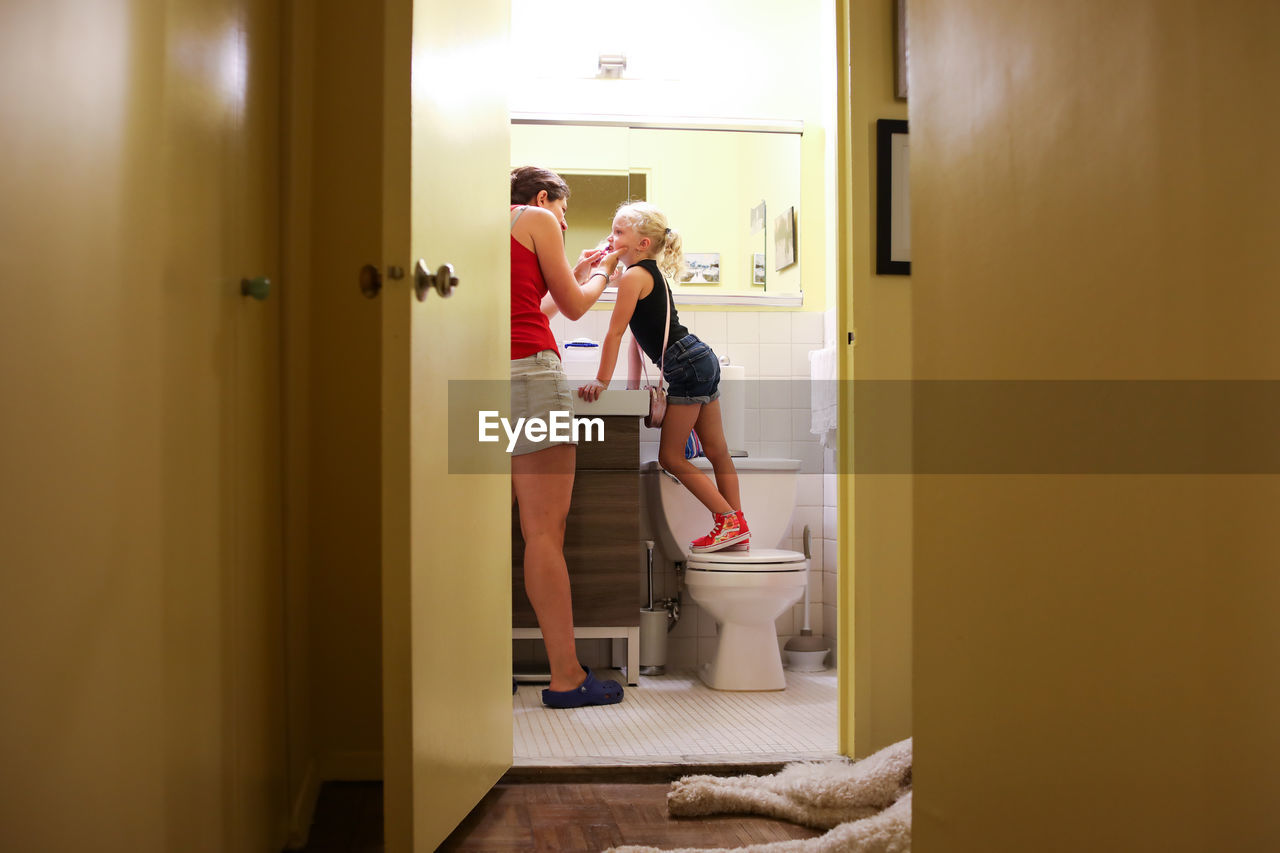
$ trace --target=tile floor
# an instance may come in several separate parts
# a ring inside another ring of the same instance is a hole
[[[785,691],[757,693],[719,692],[704,686],[691,671],[641,677],[639,686],[628,686],[621,705],[556,711],[542,706],[539,692],[545,685],[521,684],[514,700],[514,767],[618,767],[660,764],[732,764],[830,758],[837,756],[836,670],[814,673],[786,672],[788,687]],[[600,676],[623,680],[617,672],[602,671]]]

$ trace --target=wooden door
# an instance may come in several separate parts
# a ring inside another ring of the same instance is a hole
[[[450,379],[504,380],[509,372],[509,256],[507,250],[509,130],[506,98],[509,10],[506,0],[461,4],[447,0],[386,0],[383,110],[383,267],[404,269],[404,279],[386,278],[383,294],[383,696],[386,839],[388,851],[433,851],[510,765],[512,752],[510,590],[509,475],[449,472],[447,389]],[[460,283],[447,299],[432,290],[422,302],[413,293],[413,267],[421,258],[431,270],[452,263]]]
[[[75,0],[65,3],[15,2],[0,7],[0,256],[0,398],[0,667],[12,685],[0,707],[0,748],[9,784],[0,788],[4,849],[131,851],[249,851],[281,848],[285,812],[278,694],[281,616],[271,590],[278,587],[278,365],[273,361],[275,303],[246,301],[238,289],[242,275],[275,275],[276,4],[266,0],[167,0],[163,3]]]

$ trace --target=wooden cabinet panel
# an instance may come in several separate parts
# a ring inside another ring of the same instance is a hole
[[[636,626],[639,621],[643,552],[639,527],[639,477],[634,461],[627,470],[577,470],[565,537],[565,557],[569,568],[573,600],[574,623],[576,627],[611,626]],[[518,628],[537,627],[536,618],[524,590],[523,564],[524,544],[520,533],[518,508],[513,507],[512,527],[513,585],[513,626]]]
[[[639,434],[640,418],[633,416],[612,416],[599,419],[604,422],[604,441],[581,441],[577,446],[577,469],[582,470],[594,470],[598,469],[625,470],[634,473],[638,472],[639,462]]]

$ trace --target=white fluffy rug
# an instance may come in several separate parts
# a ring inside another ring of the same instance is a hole
[[[840,850],[861,853],[905,853],[910,850],[912,743],[908,738],[856,762],[845,761],[792,763],[770,776],[721,777],[702,775],[684,777],[674,783],[667,799],[671,816],[690,817],[718,814],[751,814],[781,819],[828,832],[820,837],[731,848],[734,853],[835,853]],[[666,851],[644,846],[615,847],[605,853],[729,853],[730,849],[686,848]]]

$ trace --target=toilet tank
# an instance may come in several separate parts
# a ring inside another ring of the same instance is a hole
[[[751,532],[752,548],[777,548],[790,531],[791,519],[795,506],[800,460],[791,459],[753,457],[738,457],[733,460],[738,473],[742,504]],[[654,535],[661,542],[663,551],[670,559],[687,559],[689,541],[708,533],[713,523],[711,513],[680,483],[660,468],[655,460],[642,466],[642,477]],[[715,478],[710,463],[705,457],[689,460],[707,476]]]

